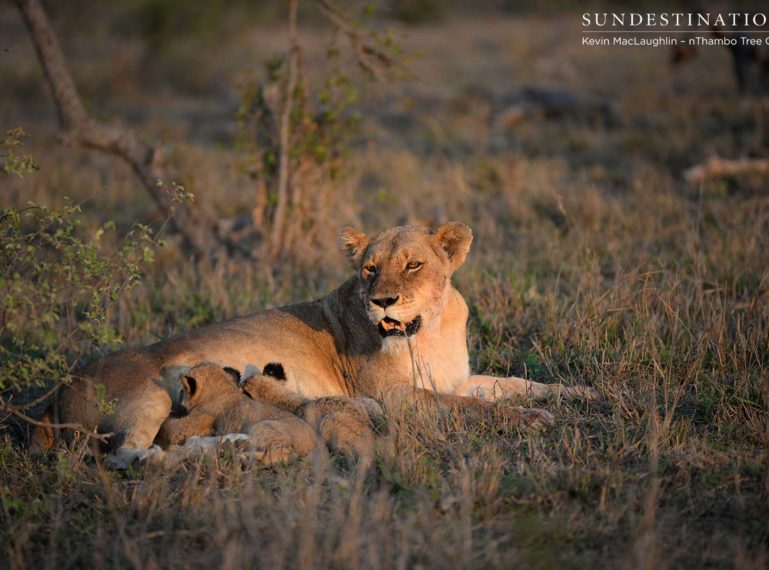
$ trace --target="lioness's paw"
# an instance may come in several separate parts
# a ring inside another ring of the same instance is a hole
[[[545,410],[533,408],[529,408],[527,409],[521,408],[522,423],[524,427],[531,429],[542,429],[554,426],[555,424],[555,418],[553,414]]]
[[[566,386],[559,384],[550,384],[550,391],[551,397],[561,397],[571,401],[581,401],[592,402],[600,399],[600,395],[594,388],[582,385],[572,386]]]
[[[564,387],[564,392],[567,397],[572,400],[580,400],[590,402],[596,401],[600,399],[600,395],[594,388],[580,385],[581,386],[576,386]]]
[[[121,448],[108,455],[105,461],[105,465],[108,469],[121,470],[126,469],[135,464],[158,464],[163,462],[166,454],[159,446],[154,445],[149,448],[131,449]]]

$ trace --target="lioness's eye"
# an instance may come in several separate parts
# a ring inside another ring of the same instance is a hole
[[[406,269],[408,271],[409,271],[413,272],[418,270],[423,266],[423,262],[413,261],[412,261],[407,264]]]
[[[365,266],[364,265],[364,269],[367,273],[374,274],[375,274],[377,270],[376,266],[372,264],[370,264]]]

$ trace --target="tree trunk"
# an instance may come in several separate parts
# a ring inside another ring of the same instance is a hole
[[[62,138],[65,144],[75,144],[117,155],[130,165],[163,214],[171,219],[173,226],[197,256],[209,254],[219,243],[213,231],[213,224],[187,204],[176,202],[174,189],[168,188],[160,157],[160,148],[148,144],[140,139],[129,129],[121,126],[100,122],[89,115],[84,108],[56,36],[39,0],[16,0],[33,40],[57,109],[62,131]]]
[[[290,198],[292,170],[291,145],[292,127],[291,123],[294,98],[297,85],[299,69],[299,48],[297,28],[298,0],[289,0],[289,36],[290,48],[288,60],[288,75],[279,129],[279,167],[276,208],[274,213],[269,248],[270,255],[274,257],[282,252],[286,235],[286,220]]]

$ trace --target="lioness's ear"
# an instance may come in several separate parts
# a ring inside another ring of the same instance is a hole
[[[450,222],[439,227],[435,233],[436,239],[447,253],[453,271],[463,264],[465,260],[473,238],[472,231],[467,225],[457,222]]]
[[[357,265],[369,242],[368,236],[364,233],[351,227],[346,227],[340,232],[338,240],[340,250],[343,255],[351,264],[356,269]]]

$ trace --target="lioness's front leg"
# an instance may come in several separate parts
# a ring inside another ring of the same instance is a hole
[[[108,429],[115,434],[110,441],[110,451],[105,461],[106,465],[111,468],[124,469],[136,462],[157,462],[163,459],[164,453],[160,447],[152,444],[162,423],[170,415],[172,404],[171,399],[166,390],[153,386],[137,393],[127,392],[116,398],[118,402],[117,411]]]
[[[471,395],[448,394],[431,390],[403,385],[399,386],[395,385],[381,391],[380,396],[388,410],[398,410],[405,406],[416,404],[430,404],[446,408],[456,406],[465,409],[470,408],[481,409],[490,407],[492,400]],[[555,421],[553,414],[546,410],[531,408],[516,407],[512,412],[511,419],[515,419],[520,426],[538,429],[554,425]]]
[[[553,397],[561,397],[571,400],[595,401],[598,397],[598,393],[592,388],[585,386],[565,386],[561,384],[546,384],[516,377],[501,378],[482,375],[472,375],[469,379],[459,385],[455,392],[458,396],[475,397],[490,401],[502,398],[517,398],[528,397],[540,401]]]

